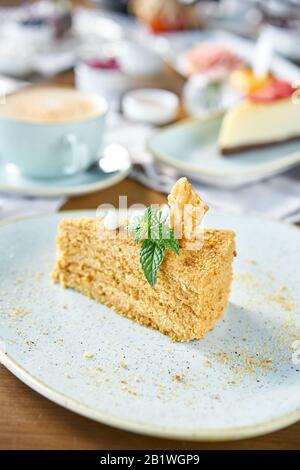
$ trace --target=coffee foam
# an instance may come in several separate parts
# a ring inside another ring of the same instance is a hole
[[[67,122],[80,121],[95,117],[102,114],[105,110],[105,105],[101,98],[82,93],[81,91],[65,88],[44,88],[34,88],[23,90],[8,96],[5,103],[0,106],[1,111],[1,115],[18,120],[37,123],[62,123]]]

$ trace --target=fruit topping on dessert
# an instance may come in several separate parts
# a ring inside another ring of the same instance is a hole
[[[263,88],[257,90],[249,94],[249,100],[257,102],[264,102],[264,103],[277,101],[277,100],[290,97],[294,93],[294,89],[290,83],[286,81],[277,79],[273,79],[268,85]]]
[[[262,76],[255,75],[253,71],[249,68],[244,68],[242,69],[233,71],[229,78],[229,82],[233,89],[239,93],[243,95],[247,95],[250,93],[255,92],[267,86],[272,83],[273,79],[272,75],[269,74]]]

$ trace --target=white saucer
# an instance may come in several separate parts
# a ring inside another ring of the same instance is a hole
[[[8,166],[0,165],[0,192],[16,193],[37,196],[52,196],[75,195],[84,194],[105,189],[114,185],[126,178],[131,168],[131,164],[129,161],[118,170],[110,173],[106,173],[93,168],[83,173],[77,175],[64,177],[59,179],[36,179],[23,176]]]

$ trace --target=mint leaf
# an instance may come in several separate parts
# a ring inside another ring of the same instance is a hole
[[[140,263],[146,278],[150,285],[153,286],[156,284],[157,276],[160,266],[164,258],[165,252],[165,247],[158,244],[154,240],[145,239],[141,247],[140,256]]]
[[[161,209],[149,206],[145,211],[143,215],[135,217],[128,228],[137,243],[142,243],[140,254],[140,263],[146,278],[151,286],[155,285],[158,271],[165,255],[165,250],[168,249],[178,254],[180,249],[179,242],[169,224],[168,216],[164,215]]]

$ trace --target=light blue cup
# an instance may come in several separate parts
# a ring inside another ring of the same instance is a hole
[[[101,158],[101,153],[103,146],[103,138],[107,105],[106,101],[101,97],[90,94],[86,96],[95,102],[95,110],[92,115],[79,120],[67,121],[56,123],[46,123],[8,117],[1,113],[0,118],[0,162],[6,164],[13,164],[23,175],[38,178],[57,178],[76,174],[84,171],[93,163]]]

